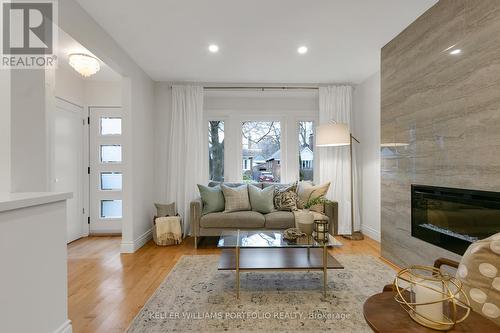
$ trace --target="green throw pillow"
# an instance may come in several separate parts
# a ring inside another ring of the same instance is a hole
[[[274,211],[274,205],[273,201],[274,193],[274,186],[270,186],[263,189],[261,189],[253,185],[249,185],[248,188],[249,195],[251,206],[253,211],[256,211],[265,214],[269,213]]]
[[[225,202],[223,194],[220,186],[210,187],[197,184],[203,204],[203,208],[202,213],[203,215],[214,212],[222,212],[225,207]]]
[[[177,214],[175,206],[175,203],[166,204],[162,204],[156,203],[154,204],[157,210],[156,218],[157,217],[161,217],[174,216]]]

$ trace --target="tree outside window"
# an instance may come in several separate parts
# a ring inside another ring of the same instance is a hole
[[[299,180],[305,180],[312,181],[314,176],[313,172],[314,148],[314,123],[311,121],[300,121],[299,124]]]
[[[242,157],[242,177],[245,182],[280,182],[281,174],[281,154],[280,147],[281,133],[280,122],[270,121],[249,121],[242,124],[242,146],[243,150]]]
[[[217,181],[222,182],[224,181],[224,121],[209,121],[209,179],[213,181]]]

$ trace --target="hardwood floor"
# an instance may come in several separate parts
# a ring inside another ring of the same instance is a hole
[[[88,237],[74,242],[68,245],[68,296],[69,316],[73,325],[73,332],[77,333],[86,332],[123,332],[145,303],[165,278],[171,269],[182,255],[195,255],[218,254],[219,250],[215,246],[213,241],[201,246],[195,251],[193,247],[193,239],[188,239],[180,246],[158,247],[151,241],[134,254],[120,254],[121,237]],[[369,254],[378,258],[380,254],[380,243],[366,237],[363,241],[350,241],[339,237],[344,246],[333,251],[333,253],[364,254]]]

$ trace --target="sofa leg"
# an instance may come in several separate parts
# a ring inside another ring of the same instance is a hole
[[[196,236],[194,236],[194,248],[197,249],[198,243],[198,237]]]

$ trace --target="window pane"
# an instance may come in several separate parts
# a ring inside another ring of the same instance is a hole
[[[243,149],[242,164],[243,168],[242,173],[244,182],[280,182],[280,141],[281,137],[280,124],[279,122],[268,121],[270,122],[243,122],[242,127],[242,141]]]
[[[122,190],[122,173],[120,172],[102,172],[101,175],[101,190]]]
[[[120,118],[112,117],[114,118],[108,117],[102,117],[100,118],[101,126],[101,135],[121,135],[122,131],[121,127],[121,123],[122,119]]]
[[[121,145],[102,145],[101,148],[101,162],[104,163],[118,163],[122,162],[122,149]]]
[[[122,218],[122,200],[101,200],[101,218],[107,219],[116,218]]]
[[[224,181],[224,121],[209,121],[209,179],[215,181]]]
[[[311,121],[300,121],[299,124],[299,166],[300,180],[313,180],[313,176],[314,138],[314,123]]]

